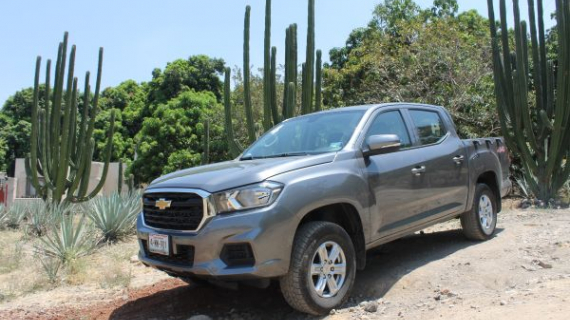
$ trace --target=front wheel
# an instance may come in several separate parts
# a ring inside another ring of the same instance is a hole
[[[466,212],[461,215],[461,224],[465,235],[468,239],[481,241],[490,239],[494,235],[497,222],[497,210],[496,197],[490,188],[485,184],[477,184],[475,194],[473,205],[471,210]]]
[[[295,238],[289,274],[280,279],[281,290],[287,302],[294,308],[300,311],[315,315],[323,315],[338,307],[347,300],[355,279],[356,262],[354,246],[347,232],[339,225],[329,222],[310,222],[301,226]]]

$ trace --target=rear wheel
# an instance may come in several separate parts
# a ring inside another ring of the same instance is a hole
[[[497,210],[496,197],[490,188],[485,184],[477,184],[472,209],[462,214],[461,219],[461,224],[465,235],[468,239],[481,241],[490,239],[494,235],[497,222]]]
[[[301,227],[296,235],[289,274],[280,279],[281,289],[286,300],[292,307],[300,311],[316,315],[326,314],[346,301],[354,283],[356,264],[354,247],[349,236],[343,228],[336,224],[329,222],[309,222]]]

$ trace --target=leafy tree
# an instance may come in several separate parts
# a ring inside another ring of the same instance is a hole
[[[142,113],[146,106],[147,89],[146,84],[139,84],[133,80],[128,80],[115,87],[111,87],[104,90],[101,95],[100,105],[102,110],[98,115],[96,121],[96,128],[94,132],[94,136],[96,143],[94,154],[94,159],[101,161],[105,151],[107,135],[110,124],[111,111],[115,109],[115,132],[113,140],[113,152],[111,161],[121,161],[128,164],[133,160],[136,146],[134,139],[136,135],[141,129],[143,120]]]
[[[159,104],[164,103],[177,96],[182,92],[191,89],[195,91],[208,91],[213,93],[219,102],[221,101],[223,85],[219,77],[223,72],[225,67],[225,62],[221,59],[216,59],[203,55],[191,56],[188,60],[179,59],[168,63],[164,71],[156,68],[153,72],[153,78],[149,85],[149,91],[148,102],[151,104]]]
[[[223,136],[223,109],[212,92],[197,92],[189,89],[166,103],[158,105],[152,116],[145,119],[141,130],[136,137],[139,142],[138,157],[133,163],[130,170],[135,176],[138,182],[149,182],[163,174],[190,167],[200,165],[202,159],[204,130],[203,124],[206,119],[210,118],[210,157],[214,162],[226,157],[226,149]]]
[[[431,14],[432,12],[433,16],[441,18],[446,17],[453,17],[457,14],[458,10],[458,4],[456,0],[434,0],[434,1],[433,5],[431,9]]]
[[[332,60],[332,64],[324,70],[324,96],[326,105],[335,106],[401,101],[427,103],[445,106],[449,110],[457,123],[460,134],[465,137],[499,135],[499,126],[494,107],[494,90],[492,74],[490,42],[487,27],[487,20],[474,11],[464,12],[456,17],[452,14],[454,1],[437,1],[433,6],[451,7],[449,14],[434,15],[433,11],[420,12],[416,5],[411,1],[388,0],[377,7],[373,21],[367,29],[357,31],[363,36],[354,47],[345,50],[349,54],[338,61]],[[426,13],[431,16],[426,19]]]
[[[5,139],[6,138],[0,137],[0,170],[1,172],[5,172],[6,170],[6,163],[4,159],[5,159],[6,155],[8,152],[8,146]]]
[[[377,5],[373,13],[373,18],[369,25],[369,27],[377,29],[393,35],[397,35],[399,28],[399,26],[402,22],[409,21],[418,17],[422,10],[413,0],[385,0],[383,4]]]
[[[1,111],[4,114],[12,119],[22,120],[30,122],[32,104],[33,102],[33,88],[25,88],[17,92],[6,100]],[[43,107],[43,96],[41,102]],[[44,90],[42,85],[41,90]]]

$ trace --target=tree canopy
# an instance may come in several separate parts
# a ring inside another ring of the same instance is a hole
[[[452,0],[435,0],[432,8],[423,10],[411,0],[387,0],[376,7],[372,21],[367,28],[356,29],[349,37],[345,47],[331,50],[331,63],[324,71],[324,88],[325,105],[339,106],[399,101],[429,103],[444,106],[453,114],[461,135],[468,137],[498,135],[499,125],[495,115],[490,43],[487,20],[472,10],[457,15],[457,2]]]

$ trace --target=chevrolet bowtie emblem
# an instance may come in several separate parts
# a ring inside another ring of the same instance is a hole
[[[155,203],[155,207],[161,210],[166,210],[164,209],[170,208],[171,204],[172,201],[161,198]]]

